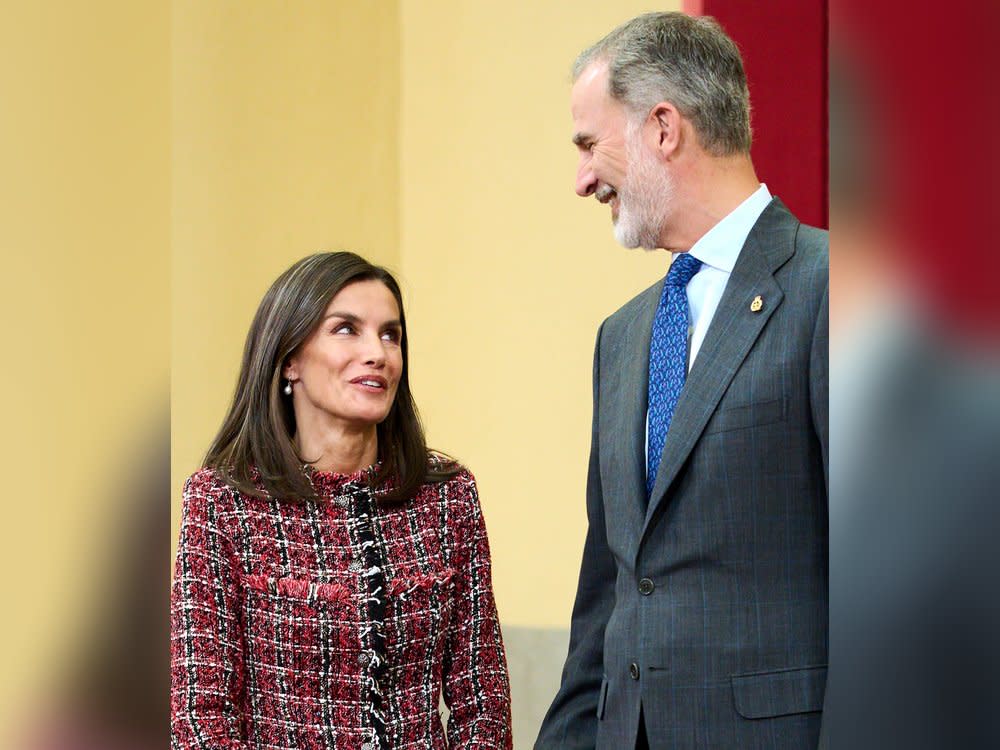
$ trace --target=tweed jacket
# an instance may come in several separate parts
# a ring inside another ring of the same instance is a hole
[[[421,750],[451,748],[511,748],[510,701],[505,656],[492,592],[489,548],[473,476],[465,470],[441,483],[425,483],[415,497],[400,505],[381,504],[373,494],[364,471],[350,476],[318,472],[311,475],[320,500],[298,503],[246,496],[225,484],[212,470],[203,469],[186,481],[171,608],[172,666],[171,736],[173,748],[337,748],[341,750]],[[450,710],[446,736],[438,710],[441,694]]]

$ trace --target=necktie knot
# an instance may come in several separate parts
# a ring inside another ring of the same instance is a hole
[[[666,285],[673,287],[686,287],[691,278],[696,274],[702,265],[702,262],[687,252],[675,256],[669,268],[666,280]]]

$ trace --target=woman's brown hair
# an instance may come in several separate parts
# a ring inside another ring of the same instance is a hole
[[[424,434],[408,381],[408,338],[400,287],[390,272],[349,251],[313,254],[297,262],[277,278],[261,301],[247,336],[233,401],[218,433],[204,459],[204,466],[215,469],[226,482],[246,494],[262,495],[261,487],[272,497],[287,500],[315,498],[315,492],[294,443],[296,424],[290,399],[281,398],[281,371],[288,357],[295,352],[320,323],[331,300],[344,287],[357,281],[379,280],[391,291],[399,308],[403,368],[394,401],[386,418],[376,427],[380,465],[371,483],[385,501],[399,501],[411,498],[425,481],[438,481],[455,473],[456,465],[451,460],[429,461]]]

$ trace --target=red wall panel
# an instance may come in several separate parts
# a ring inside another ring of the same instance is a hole
[[[805,223],[826,228],[828,224],[827,0],[767,0],[761,3],[742,0],[685,0],[684,9],[688,13],[714,16],[737,43],[743,56],[750,90],[754,136],[752,155],[759,177]]]

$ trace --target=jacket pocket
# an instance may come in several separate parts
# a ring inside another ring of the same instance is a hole
[[[822,711],[827,671],[826,664],[810,667],[734,675],[731,680],[736,711],[743,717],[749,719],[770,718],[787,715]]]
[[[398,601],[404,602],[414,595],[421,591],[434,593],[439,595],[444,592],[450,590],[456,573],[455,569],[448,567],[436,568],[427,573],[396,577],[388,585],[388,593]]]
[[[787,409],[787,399],[782,397],[775,399],[721,408],[712,416],[705,429],[705,434],[724,432],[758,426],[762,426],[785,420]]]
[[[341,583],[320,583],[306,579],[287,577],[273,577],[262,575],[250,575],[245,577],[244,582],[247,589],[276,598],[286,598],[302,601],[314,606],[320,602],[339,603],[348,603],[352,597],[351,590]]]
[[[599,698],[597,706],[597,712],[596,712],[598,720],[602,720],[604,716],[605,707],[608,689],[608,682],[607,678],[604,678],[600,687]]]
[[[408,574],[398,575],[387,583],[386,642],[390,654],[405,651],[407,661],[418,662],[424,659],[433,660],[439,657],[444,647],[451,623],[456,600],[455,590],[457,571],[448,567],[435,567],[425,572],[412,571]]]
[[[247,671],[255,676],[268,698],[283,706],[296,693],[288,687],[291,681],[311,680],[322,672],[324,659],[344,659],[360,650],[356,598],[347,579],[341,582],[320,582],[303,578],[261,575],[250,575],[243,578],[243,609],[241,614],[245,641],[245,662]],[[289,710],[296,709],[289,703]]]

